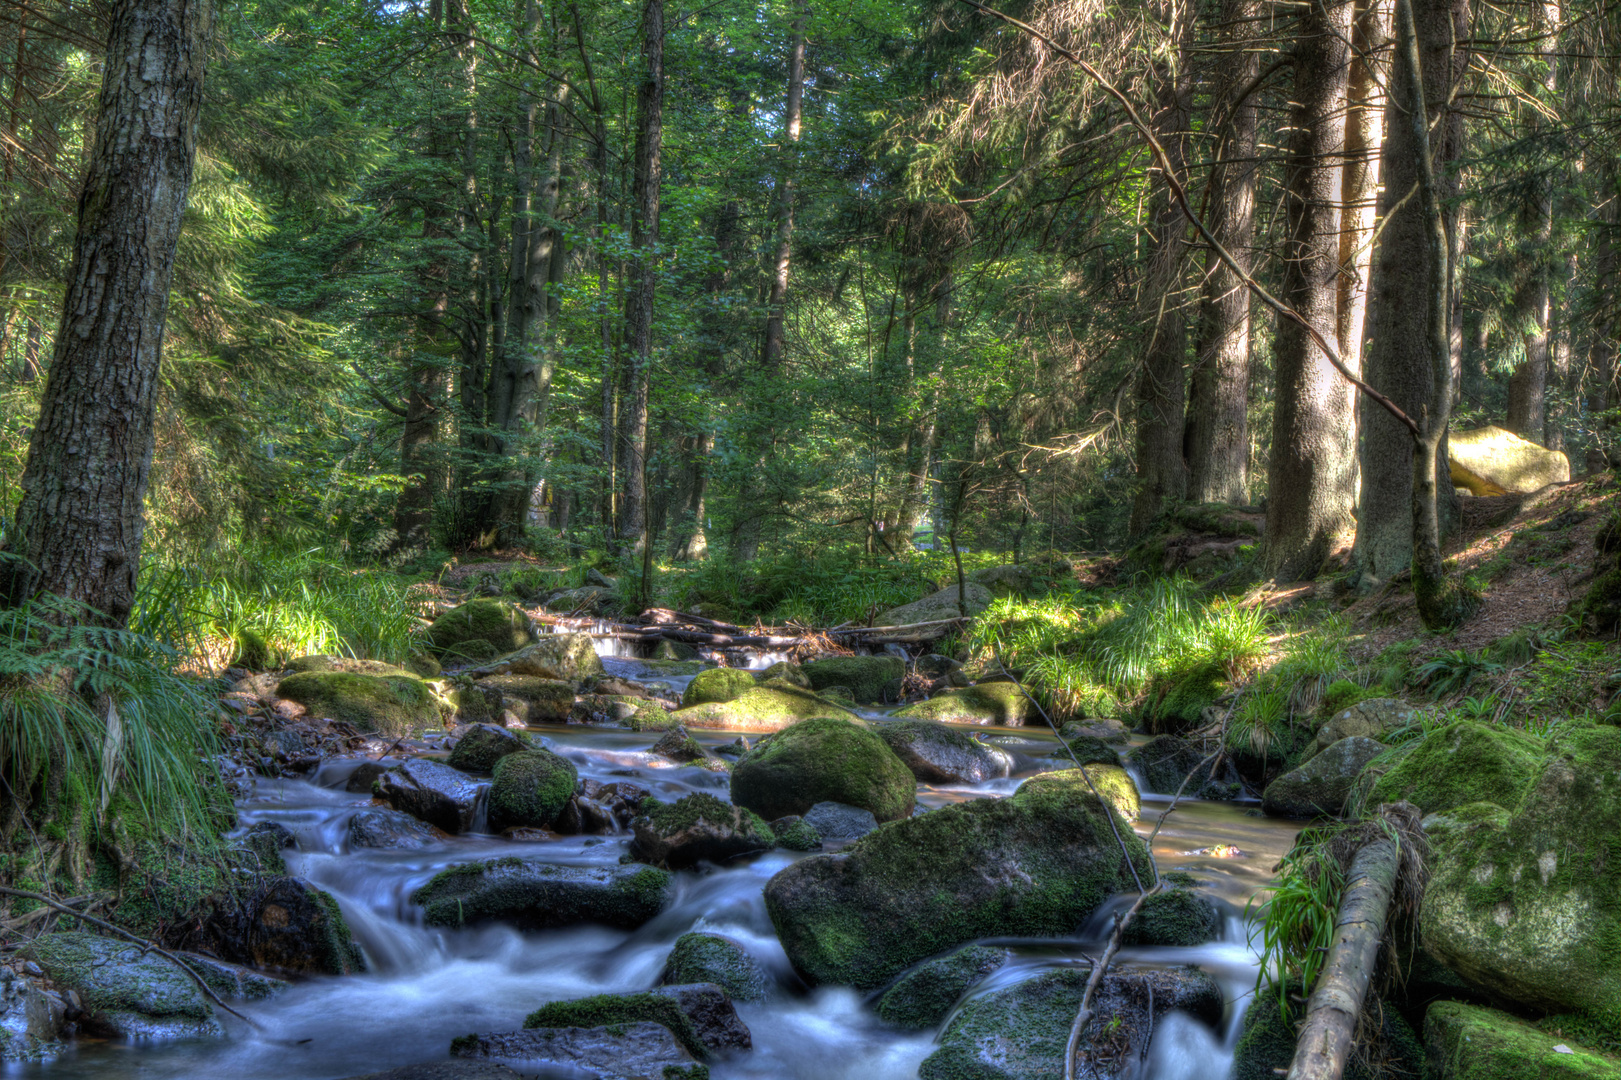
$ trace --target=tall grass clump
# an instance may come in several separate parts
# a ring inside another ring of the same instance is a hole
[[[0,775],[5,781],[5,801],[42,825],[47,839],[66,842],[75,828],[97,831],[116,816],[122,828],[139,828],[170,841],[205,845],[218,835],[217,737],[213,722],[215,686],[177,673],[184,654],[146,635],[94,625],[95,613],[69,601],[48,597],[0,613]]]

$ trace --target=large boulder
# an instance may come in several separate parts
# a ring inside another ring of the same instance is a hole
[[[1451,1001],[1433,1003],[1425,1015],[1424,1041],[1434,1080],[1610,1080],[1621,1075],[1621,1058],[1571,1044],[1573,1040],[1542,1031],[1530,1024],[1495,1010]]]
[[[459,770],[483,773],[491,771],[501,758],[530,749],[532,745],[526,736],[492,724],[475,724],[460,737],[447,760],[447,764]]]
[[[779,661],[754,674],[758,683],[764,683],[774,679],[780,679],[802,689],[812,689],[811,682],[800,665],[787,661]]]
[[[83,932],[62,932],[43,935],[26,945],[21,955],[38,963],[59,990],[76,992],[84,1015],[82,1022],[88,1030],[108,1037],[145,1040],[224,1036],[224,1032],[209,1003],[192,979],[173,962],[137,946]]]
[[[459,833],[470,827],[478,799],[479,785],[465,774],[440,762],[413,757],[379,775],[373,786],[374,795],[395,809],[409,814],[448,833]]]
[[[1621,967],[1617,966],[1615,942],[1621,941],[1621,860],[1616,857],[1615,823],[1621,819],[1621,728],[1567,720],[1553,737],[1528,790],[1513,806],[1478,802],[1426,821],[1435,853],[1420,916],[1421,941],[1431,955],[1473,983],[1524,1008],[1612,1016],[1621,1014]]]
[[[1021,791],[1028,789],[1032,796],[1038,793],[1054,795],[1067,792],[1077,796],[1094,792],[1122,818],[1129,823],[1137,820],[1141,810],[1141,798],[1136,784],[1126,770],[1118,765],[1088,764],[1079,769],[1067,768],[1041,774],[1026,780],[1021,787]]]
[[[493,921],[507,922],[524,929],[547,929],[590,921],[633,930],[661,912],[668,901],[671,877],[666,871],[647,866],[583,867],[558,865],[530,859],[509,857],[490,861],[465,864],[442,871],[411,896],[411,901],[424,909],[424,920],[428,926],[455,927]]]
[[[721,863],[770,850],[776,842],[772,830],[760,817],[746,808],[726,803],[707,793],[693,793],[671,804],[649,799],[642,804],[642,813],[632,823],[634,834],[631,853],[642,862],[675,869],[691,866],[701,861]]]
[[[817,838],[815,849],[819,850],[825,841],[854,840],[878,829],[878,821],[871,812],[862,808],[831,801],[814,804],[801,818],[791,816],[777,820],[781,822],[797,821],[814,833]]]
[[[576,702],[573,684],[565,680],[529,675],[491,675],[480,680],[478,685],[499,692],[504,708],[511,711],[526,723],[537,724],[566,722]]]
[[[896,719],[987,725],[1018,726],[1041,722],[1039,713],[1017,684],[1010,682],[983,682],[970,687],[944,692],[896,711]]]
[[[507,675],[528,676],[566,681],[579,688],[587,681],[605,677],[606,673],[597,654],[591,636],[583,633],[566,634],[544,634],[534,643],[477,670],[474,674],[481,677]]]
[[[466,1035],[451,1042],[451,1053],[462,1058],[520,1061],[530,1076],[535,1065],[544,1067],[543,1075],[610,1077],[628,1080],[708,1080],[709,1071],[689,1054],[666,1026],[646,1021],[590,1027],[540,1027],[511,1032]],[[459,1074],[445,1073],[445,1080],[459,1079]],[[418,1080],[414,1075],[401,1080]]]
[[[573,1000],[552,1002],[526,1016],[524,1028],[556,1028],[645,1022],[660,1024],[672,1032],[685,1049],[695,1057],[705,1060],[718,1051],[751,1048],[752,1038],[721,989],[711,983],[663,986],[645,993],[603,994]]]
[[[366,971],[365,959],[353,936],[334,896],[300,879],[284,877],[274,879],[261,891],[245,939],[243,952],[236,957],[258,968],[300,974],[339,975]]]
[[[1010,955],[1007,949],[971,945],[945,956],[927,961],[910,970],[880,997],[875,1007],[878,1016],[887,1023],[900,1028],[923,1029],[938,1026],[967,991],[1006,963]]]
[[[1475,496],[1499,496],[1515,493],[1532,493],[1552,483],[1567,483],[1571,478],[1569,458],[1560,451],[1547,449],[1496,426],[1488,425],[1479,429],[1450,431],[1447,439],[1450,476],[1454,486],[1468,489]]]
[[[1125,759],[1128,768],[1135,770],[1142,779],[1144,790],[1152,793],[1174,795],[1180,790],[1187,795],[1195,794],[1211,779],[1210,766],[1206,755],[1194,744],[1173,735],[1161,735],[1128,752]]]
[[[961,1008],[938,1039],[941,1047],[921,1064],[919,1080],[1048,1080],[1065,1075],[1064,1053],[1088,976],[1087,970],[1072,968],[1047,972],[1009,987],[974,997]],[[1095,999],[1094,1036],[1107,1029],[1109,1037],[1087,1039],[1074,1075],[1085,1080],[1103,1080],[1134,1071],[1158,1018],[1172,1009],[1188,1014],[1213,1028],[1220,1023],[1225,1001],[1220,988],[1211,976],[1194,968],[1122,972],[1104,976]]]
[[[583,694],[577,700],[569,716],[569,722],[627,727],[634,731],[663,731],[678,727],[681,721],[677,714],[668,710],[660,703],[652,699],[619,695],[595,694]]]
[[[20,1062],[35,1063],[58,1057],[63,1049],[60,1040],[66,1021],[66,1004],[58,994],[45,990],[38,981],[19,974],[8,967],[0,967],[0,1070],[4,1070],[8,1064]]]
[[[372,675],[335,671],[312,671],[289,675],[276,686],[277,695],[301,704],[310,715],[350,724],[360,731],[402,735],[441,724],[440,710],[428,684],[414,675],[401,671],[387,675]]]
[[[1263,795],[1263,809],[1270,814],[1287,817],[1337,816],[1343,811],[1359,773],[1366,764],[1385,751],[1384,745],[1368,738],[1352,737],[1337,742],[1299,767],[1284,774],[1268,785]]]
[[[907,766],[919,781],[931,784],[973,784],[1010,775],[1013,765],[1012,756],[1005,751],[977,740],[970,735],[938,723],[927,721],[900,721],[882,724],[877,730],[878,735]]]
[[[873,624],[879,626],[902,626],[962,616],[978,615],[989,607],[993,600],[993,595],[985,586],[969,581],[962,593],[962,601],[959,605],[959,588],[955,583],[917,601],[891,609],[878,617]]]
[[[1417,743],[1374,783],[1364,803],[1370,807],[1389,802],[1406,801],[1418,806],[1424,814],[1443,812],[1484,800],[1507,808],[1516,805],[1533,780],[1544,753],[1544,743],[1532,736],[1500,725],[1461,721],[1436,729]]]
[[[776,732],[803,720],[819,717],[828,717],[854,720],[854,714],[808,690],[800,689],[778,680],[771,686],[754,686],[729,702],[711,702],[679,709],[669,715],[671,724],[680,724],[687,727],[747,732]]]
[[[700,932],[689,932],[678,938],[666,962],[662,983],[669,985],[708,983],[719,985],[733,1001],[755,1001],[765,999],[772,983],[766,972],[741,944],[722,935]]]
[[[681,698],[681,705],[685,707],[709,703],[722,703],[731,701],[756,686],[755,677],[749,671],[733,668],[712,668],[699,672],[689,683]]]
[[[444,662],[486,661],[521,648],[536,640],[530,629],[528,617],[513,605],[490,599],[474,599],[442,614],[424,631],[424,642],[431,653]]]
[[[813,718],[796,723],[763,740],[737,761],[731,776],[732,802],[755,811],[768,820],[791,815],[803,815],[819,802],[835,801],[869,810],[881,822],[907,817],[913,812],[917,784],[910,770],[875,733],[858,723],[839,718]]]
[[[495,764],[488,802],[489,829],[496,832],[515,827],[548,827],[555,821],[575,791],[578,775],[575,765],[567,759],[548,750],[538,748],[503,757]]]
[[[430,827],[407,814],[382,808],[369,807],[358,811],[350,818],[347,829],[348,845],[353,848],[390,849],[404,850],[424,848],[437,842],[437,836]]]
[[[812,661],[803,665],[802,672],[813,690],[820,692],[836,688],[848,690],[856,703],[865,704],[893,701],[899,698],[905,673],[905,661],[895,655],[833,657]]]
[[[1171,887],[1149,896],[1142,904],[1123,936],[1124,944],[1134,946],[1192,947],[1216,940],[1220,935],[1221,917],[1215,903],[1209,896],[1189,888]]]
[[[887,825],[836,854],[808,857],[777,873],[765,887],[766,907],[789,959],[809,980],[874,989],[920,960],[985,936],[1061,936],[1073,934],[1107,898],[1152,875],[1143,841],[1105,804],[1075,783],[1025,784],[1011,798],[968,801]]]
[[[1423,711],[1399,699],[1386,697],[1365,700],[1338,711],[1316,731],[1314,738],[1301,753],[1299,762],[1303,763],[1343,738],[1359,737],[1383,741],[1384,736],[1392,732],[1419,724],[1424,716]]]

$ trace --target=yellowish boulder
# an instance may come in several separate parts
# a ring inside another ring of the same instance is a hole
[[[1532,493],[1550,484],[1568,482],[1571,477],[1569,460],[1563,452],[1547,449],[1496,426],[1489,425],[1478,429],[1452,432],[1448,436],[1449,468],[1452,483],[1478,496],[1499,496],[1515,493]]]

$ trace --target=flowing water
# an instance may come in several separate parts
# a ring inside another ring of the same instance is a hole
[[[418,851],[347,850],[347,819],[370,800],[342,789],[357,760],[328,762],[310,780],[260,780],[252,797],[239,803],[242,824],[276,821],[294,831],[299,849],[288,854],[290,869],[335,894],[369,961],[370,974],[303,981],[270,1001],[237,1006],[260,1025],[258,1031],[227,1016],[227,1040],[129,1044],[84,1040],[52,1064],[15,1069],[30,1080],[159,1080],[218,1077],[233,1080],[329,1080],[445,1057],[450,1039],[469,1032],[511,1030],[543,1002],[598,993],[642,990],[657,984],[674,939],[693,928],[717,931],[743,942],[777,979],[779,989],[765,1002],[738,1004],[737,1011],[753,1033],[754,1050],[711,1067],[716,1080],[909,1080],[933,1047],[934,1033],[903,1034],[880,1024],[860,994],[847,989],[808,989],[794,976],[764,909],[762,886],[800,854],[776,852],[727,868],[679,873],[673,905],[633,933],[590,926],[527,933],[501,927],[451,932],[425,928],[407,897],[440,870],[460,863],[518,853],[579,865],[616,865],[628,836],[579,836],[522,842],[467,834]],[[1293,838],[1290,824],[1249,815],[1244,805],[1183,800],[1164,825],[1153,847],[1162,870],[1190,870],[1229,911],[1220,941],[1193,948],[1127,948],[1120,957],[1127,966],[1199,965],[1219,981],[1231,1002],[1220,1031],[1174,1014],[1158,1024],[1139,1080],[1221,1080],[1257,970],[1241,912]],[[669,762],[645,752],[654,736],[602,728],[535,728],[586,777],[606,782],[630,779],[669,801],[698,790],[726,797],[726,776]],[[1081,963],[1100,949],[1110,915],[1105,908],[1073,940],[1009,941],[1015,957],[982,987],[1006,986],[1043,969]],[[926,807],[1010,794],[1057,743],[1029,729],[977,729],[1023,740],[1020,777],[964,787],[920,787],[919,802]],[[683,686],[686,680],[660,675],[604,647],[611,674]],[[1171,801],[1166,796],[1145,795],[1138,833],[1147,835]],[[732,733],[695,732],[711,746],[733,741]],[[1220,844],[1240,849],[1237,858],[1197,853]]]

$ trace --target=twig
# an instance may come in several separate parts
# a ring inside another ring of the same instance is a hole
[[[38,893],[0,886],[0,894],[38,902],[93,925],[121,936],[142,947],[144,951],[154,952],[175,964],[193,980],[208,998],[221,1008],[257,1029],[263,1029],[260,1024],[229,1006],[212,990],[198,973],[177,956],[154,943],[108,922],[76,910],[48,896]]]

